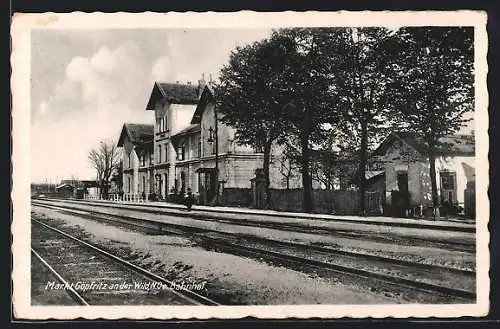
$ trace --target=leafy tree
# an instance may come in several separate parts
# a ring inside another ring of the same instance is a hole
[[[336,134],[332,133],[328,139],[322,144],[318,146],[313,150],[311,170],[312,174],[312,179],[317,181],[324,185],[327,190],[334,189],[335,184],[339,181],[342,168],[341,169],[342,162],[338,152],[338,148],[336,144]]]
[[[338,29],[324,28],[294,28],[275,31],[270,39],[284,51],[279,63],[282,68],[285,84],[283,88],[289,101],[285,107],[286,112],[282,119],[286,124],[289,134],[297,140],[300,148],[300,169],[302,177],[303,195],[303,210],[309,212],[313,210],[311,169],[312,147],[322,143],[328,136],[330,130],[325,127],[325,123],[336,123],[339,119],[339,109],[335,104],[334,95],[331,91],[332,82],[331,73],[332,62],[328,53],[330,44],[334,44],[338,38]]]
[[[401,114],[405,121],[407,130],[417,133],[422,139],[429,161],[433,207],[435,218],[439,218],[439,200],[437,189],[435,160],[443,148],[448,147],[442,143],[442,138],[456,132],[469,121],[464,115],[474,109],[473,40],[473,28],[444,27],[403,28],[398,32],[398,36],[404,46],[401,55],[401,65],[404,73],[401,78],[398,90],[401,97],[395,99],[401,109]]]
[[[326,150],[313,150],[313,153],[311,167],[312,179],[322,184],[326,190],[332,190],[336,184],[339,176],[339,168],[336,161],[336,155],[332,151]]]
[[[90,151],[88,157],[89,161],[96,170],[97,175],[97,179],[100,187],[100,192],[103,198],[106,199],[108,198],[108,191],[111,177],[118,167],[120,162],[120,153],[114,142],[110,141],[101,141],[99,147]]]
[[[269,170],[273,143],[285,136],[286,130],[282,119],[284,107],[283,98],[283,78],[280,63],[284,50],[271,40],[265,39],[243,47],[238,47],[231,53],[229,63],[223,67],[220,73],[219,82],[215,87],[215,96],[219,112],[222,116],[221,121],[236,129],[235,138],[240,145],[247,145],[263,152],[263,167],[266,189],[266,206],[269,206],[271,198]]]
[[[279,165],[278,170],[283,177],[283,181],[284,181],[286,185],[286,189],[289,190],[290,188],[290,180],[296,176],[296,173],[299,168],[298,161],[299,157],[299,153],[296,147],[291,143],[286,143],[283,147],[282,154],[278,157]]]
[[[329,57],[332,62],[331,74],[338,107],[342,109],[343,114],[341,123],[343,127],[340,142],[344,148],[358,154],[358,167],[356,180],[359,186],[360,198],[360,214],[365,215],[365,195],[366,183],[365,175],[368,159],[369,149],[379,141],[381,137],[386,135],[392,124],[396,107],[392,100],[395,96],[393,85],[401,71],[397,65],[399,46],[398,40],[393,31],[378,27],[368,27],[366,28],[344,28],[339,30],[335,43],[328,43],[328,51]]]

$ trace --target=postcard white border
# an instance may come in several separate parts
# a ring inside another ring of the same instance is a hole
[[[12,156],[12,170],[13,185],[11,194],[13,203],[12,242],[13,262],[13,311],[16,319],[73,319],[79,317],[90,319],[104,318],[109,319],[127,318],[132,319],[190,319],[229,318],[234,319],[249,316],[260,318],[334,318],[345,317],[362,318],[366,317],[381,318],[479,316],[487,315],[489,308],[489,232],[487,227],[489,219],[489,201],[487,193],[489,183],[488,140],[488,97],[486,81],[488,67],[486,58],[488,41],[486,29],[487,16],[485,12],[476,11],[368,12],[295,12],[263,13],[244,11],[235,13],[151,13],[84,13],[80,12],[66,13],[15,14],[11,25],[12,48],[11,60],[12,70],[11,86],[13,95],[12,126],[13,151]],[[208,307],[204,306],[80,306],[72,307],[30,306],[30,96],[30,33],[31,29],[141,28],[277,28],[296,26],[383,26],[388,27],[411,26],[475,26],[475,77],[476,95],[475,110],[476,140],[477,262],[477,304],[443,304],[365,305],[229,306]]]

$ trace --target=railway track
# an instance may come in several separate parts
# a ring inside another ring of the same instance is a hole
[[[75,302],[81,305],[193,305],[220,305],[215,301],[210,299],[183,285],[170,281],[87,242],[80,239],[68,233],[32,218],[32,244],[31,253],[57,280],[57,282],[49,280],[46,284],[45,290],[65,290]],[[192,285],[193,289],[202,287]]]
[[[226,216],[223,218],[208,217],[206,212],[187,212],[180,209],[167,209],[163,207],[159,207],[139,205],[126,205],[107,202],[94,202],[67,200],[58,200],[52,199],[48,202],[64,204],[69,208],[68,203],[78,205],[83,205],[115,209],[138,211],[159,215],[173,215],[179,217],[188,217],[196,220],[217,222],[241,226],[265,228],[294,232],[326,235],[345,238],[356,239],[368,239],[375,242],[392,243],[404,245],[417,245],[457,251],[475,252],[475,242],[444,241],[430,237],[422,238],[413,236],[411,237],[399,237],[395,235],[379,234],[357,230],[353,225],[347,230],[334,228],[320,227],[311,227],[300,224],[286,223],[267,222],[260,220],[254,220],[237,216],[236,219]],[[381,223],[372,222],[368,223],[357,223],[365,225],[374,225],[378,226]],[[43,203],[34,201],[34,205]],[[78,207],[71,208],[77,210]]]
[[[290,243],[251,236],[228,234],[216,231],[169,223],[150,219],[138,218],[127,216],[111,215],[93,210],[85,213],[80,210],[44,205],[47,207],[88,219],[111,222],[116,224],[145,228],[170,234],[175,234],[188,237],[195,240],[201,245],[208,249],[213,249],[274,263],[293,268],[310,272],[321,272],[327,275],[348,275],[357,279],[372,280],[382,284],[387,290],[414,291],[432,295],[439,300],[457,299],[461,301],[468,302],[475,300],[475,272],[460,270],[437,266],[396,260],[377,256],[353,253],[315,246]],[[464,285],[464,281],[469,282],[468,289],[460,289],[455,287]]]
[[[80,199],[66,199],[45,198],[41,199],[31,199],[34,200],[43,200],[55,202],[83,204],[98,206],[105,206],[115,208],[136,208],[146,212],[155,212],[160,211],[163,213],[168,214],[172,211],[178,211],[185,208],[181,205],[169,207],[160,206],[144,203],[119,203],[112,201],[105,200],[91,201]],[[377,226],[385,226],[409,228],[415,227],[435,230],[450,231],[474,233],[476,231],[474,226],[449,226],[402,222],[384,222],[337,218],[333,219],[327,219],[313,218],[317,220],[332,222],[340,222],[352,224],[359,224]],[[212,213],[227,214],[227,211],[216,209],[205,210],[199,209],[193,209],[199,212]],[[279,215],[275,214],[272,216],[285,217],[295,217],[292,215]],[[234,215],[241,214],[236,212],[229,212],[229,214]],[[249,215],[243,212],[242,215]],[[298,225],[299,227],[303,227],[302,225]]]

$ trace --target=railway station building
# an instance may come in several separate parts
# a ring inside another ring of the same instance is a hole
[[[154,172],[152,164],[154,155],[153,152],[153,134],[154,126],[146,124],[125,123],[122,128],[117,146],[122,148],[122,157],[123,155],[122,166],[123,192],[125,196],[133,195],[136,196],[145,195],[145,198],[154,191],[154,183],[153,176]]]
[[[206,82],[202,76],[197,85],[191,84],[155,82],[152,89],[145,109],[154,113],[153,125],[127,123],[123,125],[117,146],[123,148],[123,192],[126,197],[140,197],[149,199],[151,194],[156,199],[166,199],[168,195],[186,192],[189,187],[201,204],[209,204],[214,201],[218,183],[219,197],[224,197],[225,203],[234,205],[247,204],[251,201],[250,188],[257,169],[262,167],[263,153],[250,147],[239,145],[235,140],[235,129],[220,122],[220,117],[216,127],[215,120],[213,91],[210,85],[212,81]],[[279,148],[274,148],[270,171],[272,188],[299,188],[301,184],[299,175],[285,183],[280,174]],[[216,180],[216,166],[219,174]]]

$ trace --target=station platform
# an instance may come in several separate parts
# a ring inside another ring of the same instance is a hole
[[[430,229],[436,229],[466,232],[475,232],[476,225],[476,221],[468,219],[447,218],[443,217],[439,220],[434,220],[415,218],[401,218],[377,216],[353,216],[329,214],[286,212],[271,210],[245,208],[239,207],[214,206],[193,205],[191,212],[194,214],[200,212],[214,215],[218,214],[237,215],[253,220],[266,221],[281,223],[285,224],[292,223],[294,224],[303,223],[307,226],[315,225],[314,221],[323,222],[343,222],[355,224],[361,224]],[[183,205],[161,201],[136,202],[126,201],[90,200],[83,200],[88,201],[96,202],[159,208],[169,210],[187,211],[186,207]]]

